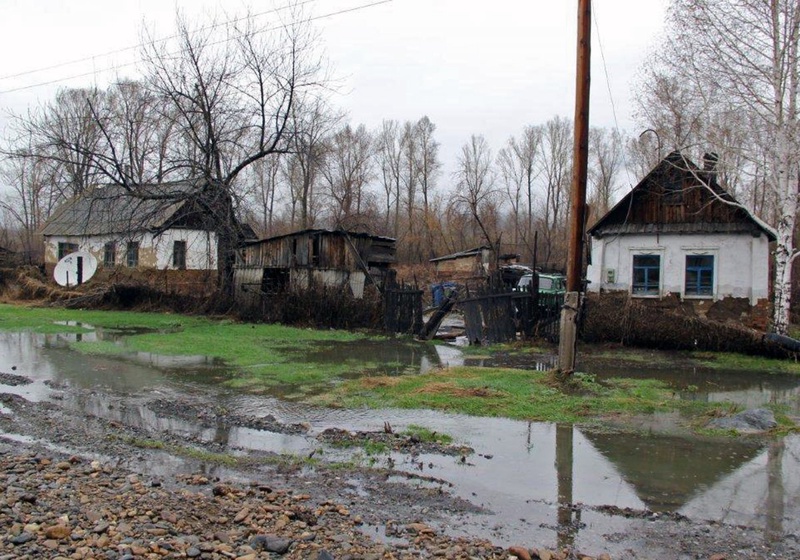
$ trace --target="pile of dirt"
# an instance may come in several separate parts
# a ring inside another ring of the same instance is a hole
[[[585,342],[594,343],[615,342],[630,346],[668,350],[694,350],[734,352],[780,358],[796,357],[792,352],[766,339],[763,332],[730,322],[721,322],[702,317],[683,314],[672,309],[664,309],[642,303],[623,294],[602,294],[602,297],[587,297],[585,304],[581,328],[581,337]]]

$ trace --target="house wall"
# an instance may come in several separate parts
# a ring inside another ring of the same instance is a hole
[[[765,235],[754,236],[745,234],[662,234],[658,235],[628,234],[592,239],[591,264],[587,270],[588,291],[631,291],[633,254],[659,254],[661,258],[660,283],[660,294],[656,299],[671,295],[679,295],[682,299],[717,300],[725,298],[747,298],[752,306],[769,297],[769,242]],[[713,299],[685,295],[685,257],[692,254],[714,254],[715,267],[713,282]],[[609,271],[613,271],[613,282],[609,281]]]
[[[217,242],[215,233],[200,230],[170,229],[157,236],[147,233],[125,236],[106,235],[100,236],[46,236],[45,241],[45,264],[49,273],[58,261],[58,243],[76,243],[80,250],[88,251],[97,259],[100,267],[104,261],[105,243],[116,242],[116,267],[124,267],[126,263],[126,246],[128,241],[138,241],[140,245],[139,252],[139,268],[164,269],[174,269],[172,260],[174,241],[186,241],[186,270],[215,270],[217,266]]]
[[[474,278],[483,278],[489,274],[491,266],[492,252],[489,250],[483,250],[480,254],[470,255],[442,260],[436,261],[435,263],[437,278],[441,280],[466,280]]]
[[[265,240],[246,246],[244,264],[283,268],[302,267],[356,271],[361,269],[350,243],[352,244],[365,263],[385,266],[394,261],[394,248],[383,243],[373,243],[372,239],[359,236],[351,236],[350,242],[342,235],[336,233],[312,232]]]

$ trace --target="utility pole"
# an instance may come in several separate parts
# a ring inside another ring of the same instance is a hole
[[[562,376],[574,373],[576,352],[578,312],[580,308],[583,287],[582,282],[582,261],[586,203],[586,186],[587,182],[590,84],[591,0],[578,0],[578,27],[574,143],[573,170],[571,194],[571,216],[567,264],[566,293],[560,321],[559,358],[559,371]]]

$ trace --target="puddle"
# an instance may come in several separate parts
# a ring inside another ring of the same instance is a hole
[[[747,439],[718,439],[650,434],[638,436],[599,433],[578,427],[456,415],[428,411],[323,409],[267,396],[239,393],[219,383],[231,373],[217,362],[203,357],[172,359],[149,355],[102,356],[82,355],[67,348],[73,337],[106,336],[95,332],[58,335],[0,332],[0,372],[24,375],[34,381],[27,385],[0,385],[0,392],[19,394],[30,400],[57,398],[62,407],[155,432],[169,432],[191,441],[214,442],[232,454],[263,451],[306,455],[322,447],[315,437],[328,427],[379,432],[387,421],[399,432],[414,423],[453,436],[455,443],[472,446],[476,452],[464,458],[429,454],[410,456],[397,453],[374,456],[379,465],[432,480],[395,477],[407,484],[448,485],[448,491],[487,510],[491,515],[464,514],[451,524],[450,532],[513,542],[528,542],[551,546],[588,546],[617,531],[629,531],[649,521],[605,514],[599,506],[677,513],[699,519],[762,528],[771,539],[800,531],[800,435],[763,443]],[[737,402],[750,407],[776,402],[800,413],[800,378],[736,372],[648,370],[640,372],[625,370],[627,376],[657,377],[666,380],[682,398]],[[162,416],[146,407],[151,399],[194,398],[236,411],[239,416],[272,417],[285,424],[306,423],[311,427],[307,435],[292,435]],[[468,362],[456,348],[443,345],[385,344],[370,342],[360,350],[374,362],[383,362],[386,374],[401,374]],[[164,476],[187,469],[185,461],[154,452],[150,472]],[[345,347],[328,347],[313,354],[319,360],[341,360]],[[326,449],[321,458],[334,461],[349,452]],[[599,378],[617,376],[620,372],[594,371]],[[347,344],[347,355],[357,357],[357,345]],[[59,390],[66,385],[86,390],[72,393]],[[653,424],[671,419],[653,416]],[[579,503],[586,506],[579,511],[568,506]],[[209,472],[221,473],[218,467],[205,466]]]
[[[405,340],[360,340],[352,342],[327,342],[318,344],[302,356],[303,361],[324,364],[340,364],[345,363],[370,364],[370,372],[384,375],[397,375],[419,373],[427,373],[437,368],[464,365],[463,355],[456,347],[444,344],[426,344]]]
[[[660,368],[648,366],[638,370],[631,367],[619,368],[612,366],[593,366],[586,369],[600,380],[621,377],[640,379],[657,379],[663,381],[679,395],[681,399],[709,402],[734,403],[746,408],[755,408],[767,405],[782,405],[786,407],[790,415],[800,415],[800,376],[785,374],[771,374],[759,372],[735,370],[731,371],[701,368]]]

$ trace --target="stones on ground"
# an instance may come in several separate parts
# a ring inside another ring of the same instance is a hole
[[[508,551],[481,540],[448,537],[422,521],[387,523],[387,535],[394,533],[391,544],[375,541],[356,526],[364,520],[347,505],[329,499],[315,504],[311,495],[254,484],[245,486],[221,482],[204,475],[178,475],[155,487],[149,478],[93,461],[6,454],[0,456],[0,498],[0,524],[7,528],[0,542],[0,560],[15,558],[52,558],[60,560],[83,560],[111,558],[118,560],[173,558],[259,560],[282,557],[288,560],[364,560],[432,558],[455,560],[508,558]]]
[[[258,535],[249,542],[252,549],[259,550],[263,550],[280,554],[285,554],[289,549],[293,542],[292,540],[279,537],[272,535]]]
[[[766,431],[777,427],[777,423],[773,411],[766,409],[750,409],[731,416],[716,418],[709,422],[709,427],[717,429],[730,430],[734,430],[741,433],[756,433]]]
[[[511,546],[508,551],[511,555],[515,556],[519,560],[533,560],[530,554],[526,548],[519,546]]]
[[[23,532],[18,535],[11,537],[9,540],[12,544],[17,545],[21,545],[29,542],[36,539],[36,536],[27,532]]]

